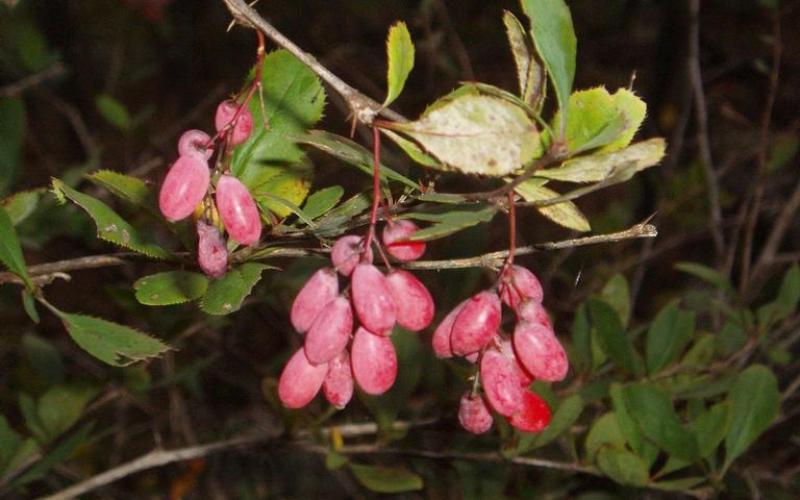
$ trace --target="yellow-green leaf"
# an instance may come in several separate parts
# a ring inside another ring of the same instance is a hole
[[[249,295],[256,283],[260,280],[262,272],[271,266],[257,263],[246,263],[238,267],[230,270],[226,275],[210,284],[202,301],[202,310],[208,314],[215,315],[225,315],[237,311],[241,306],[245,298]]]
[[[544,68],[540,65],[531,52],[530,47],[531,42],[528,34],[516,16],[509,11],[504,11],[503,20],[517,71],[517,77],[522,100],[536,111],[544,96],[545,84],[545,77]]]
[[[583,232],[589,231],[591,227],[588,220],[573,202],[569,201],[564,201],[549,206],[537,207],[537,209],[542,215],[556,223],[567,228]],[[560,194],[544,186],[538,180],[529,180],[516,187],[515,191],[523,197],[527,202],[534,202],[558,198]]]
[[[392,102],[399,96],[402,91],[408,76],[413,68],[414,64],[415,50],[409,31],[405,23],[401,21],[393,25],[390,29],[387,41],[387,48],[388,66],[387,75],[388,89],[387,96],[384,102],[384,106],[388,106]]]
[[[0,207],[0,261],[13,273],[23,280],[29,290],[33,288],[26,266],[21,247],[14,227],[11,219],[4,208]]]
[[[390,467],[354,464],[350,463],[349,466],[355,477],[363,486],[372,491],[380,493],[399,493],[411,491],[421,490],[423,486],[423,481],[420,476],[406,469],[395,467]]]

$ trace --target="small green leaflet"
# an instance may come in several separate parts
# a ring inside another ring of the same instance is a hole
[[[100,115],[109,123],[122,131],[126,131],[131,128],[132,119],[126,107],[119,101],[111,96],[105,94],[101,94],[95,98],[95,106]]]
[[[595,420],[586,437],[585,443],[586,459],[590,463],[595,461],[597,453],[602,447],[610,445],[613,447],[624,448],[625,444],[625,439],[622,433],[615,413],[613,411],[603,415]]]
[[[588,304],[591,321],[596,330],[597,338],[602,349],[616,364],[630,374],[641,374],[641,362],[633,346],[631,339],[627,334],[616,311],[604,301],[591,298]]]
[[[573,230],[584,232],[591,230],[590,224],[588,220],[573,202],[569,201],[564,201],[552,205],[536,207],[539,212],[547,218],[560,225]],[[521,184],[514,189],[519,194],[528,202],[534,202],[558,198],[560,194],[542,185],[541,180],[531,179]]]
[[[371,491],[381,493],[398,493],[421,490],[423,487],[423,481],[420,476],[406,469],[399,468],[356,464],[350,463],[349,467],[353,473],[358,482]]]
[[[315,192],[308,197],[302,209],[306,216],[312,220],[321,216],[333,208],[341,199],[344,193],[344,187],[337,185],[328,187]]]
[[[445,104],[434,103],[417,121],[393,125],[397,130],[415,139],[427,152],[452,170],[467,174],[475,174],[495,177],[508,175],[517,171],[541,154],[542,148],[537,128],[526,112],[517,106],[503,99],[482,95],[467,94],[454,97],[447,96]]]
[[[517,76],[521,99],[529,106],[537,111],[544,97],[545,83],[545,75],[543,67],[539,65],[529,48],[529,38],[520,21],[509,11],[504,11],[503,20],[517,71]]]
[[[433,169],[442,170],[444,169],[440,162],[423,151],[419,145],[412,141],[404,138],[401,135],[386,129],[380,131],[397,144],[406,154],[410,158],[417,163],[425,167]]]
[[[6,211],[14,226],[18,225],[30,216],[34,212],[37,207],[41,197],[41,193],[45,191],[43,188],[34,190],[24,191],[13,194],[2,201],[2,208]]]
[[[544,63],[554,87],[560,110],[564,111],[567,107],[567,103],[572,87],[575,73],[577,46],[577,41],[570,12],[564,0],[520,0],[523,10],[530,20],[531,27],[530,31],[537,51]],[[563,136],[563,128],[559,133]]]
[[[61,181],[54,178],[52,182],[53,190],[57,197],[65,196],[85,210],[92,218],[96,224],[98,237],[102,239],[153,258],[170,259],[171,255],[161,247],[151,242],[136,229],[100,200],[74,190]]]
[[[95,184],[106,189],[118,197],[128,202],[137,207],[145,208],[152,212],[157,213],[154,195],[143,180],[113,171],[109,170],[99,170],[85,177]]]
[[[0,207],[0,261],[14,274],[21,278],[29,290],[34,288],[27,270],[21,247],[11,219],[4,208]]]
[[[643,486],[649,482],[649,473],[647,465],[639,456],[627,450],[610,446],[602,447],[598,452],[596,460],[599,467],[605,474],[615,481],[621,484],[635,486]]]
[[[411,240],[416,241],[427,241],[444,237],[469,227],[491,221],[498,209],[493,205],[471,204],[462,205],[449,205],[445,207],[438,205],[427,211],[417,211],[403,214],[401,218],[406,218],[430,222],[435,224],[424,228],[415,233]]]
[[[388,89],[387,96],[383,104],[384,106],[388,106],[399,96],[414,65],[415,49],[411,40],[411,36],[405,23],[401,21],[393,25],[390,29],[387,41],[387,52],[388,64],[387,77]]]
[[[135,296],[142,305],[161,306],[179,304],[198,299],[204,295],[210,282],[207,277],[199,273],[184,271],[168,271],[141,278],[134,283]]]
[[[649,373],[654,374],[665,368],[678,359],[692,339],[695,325],[695,316],[693,312],[680,310],[678,306],[679,299],[666,305],[656,316],[647,332],[646,343],[646,360]]]
[[[260,280],[262,272],[271,267],[263,264],[249,262],[230,270],[226,275],[210,284],[202,300],[201,309],[208,314],[215,315],[225,315],[237,311],[241,306],[244,300],[251,292],[256,283]]]
[[[124,366],[158,356],[171,349],[168,345],[157,339],[135,329],[99,318],[78,314],[67,313],[53,309],[55,313],[59,316],[71,337],[79,346],[98,359],[112,366]]]
[[[776,417],[780,408],[780,396],[777,380],[773,372],[764,365],[752,365],[739,374],[729,394],[729,398],[731,402],[731,423],[725,439],[725,445],[726,453],[724,470],[728,468],[734,460],[748,449],[762,432],[766,430]]]

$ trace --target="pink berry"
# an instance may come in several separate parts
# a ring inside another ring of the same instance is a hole
[[[341,296],[328,303],[320,313],[307,333],[305,339],[304,347],[307,358],[313,364],[326,363],[341,353],[345,348],[352,332],[353,326],[353,314],[349,300],[345,296]]]
[[[468,300],[460,303],[450,312],[445,317],[440,323],[435,330],[432,339],[432,346],[435,353],[439,358],[448,358],[453,356],[451,344],[451,335],[454,322],[461,311],[468,301]]]
[[[550,382],[563,380],[566,376],[569,366],[567,356],[563,347],[556,337],[551,329],[543,325],[526,321],[522,321],[517,324],[513,334],[513,345],[518,358],[525,369],[535,378]]]
[[[215,118],[215,125],[217,132],[221,131],[230,125],[233,119],[237,119],[229,136],[229,144],[233,146],[239,145],[247,140],[251,134],[253,127],[253,118],[252,114],[247,107],[242,107],[237,118],[236,114],[241,104],[231,100],[227,100],[220,103],[217,108]]]
[[[498,342],[500,352],[508,358],[513,360],[513,365],[521,387],[526,388],[533,382],[534,378],[522,365],[514,350],[512,343],[509,339],[504,338]]]
[[[386,278],[388,285],[396,306],[396,315],[398,324],[410,331],[421,331],[430,325],[434,316],[435,308],[432,296],[424,284],[411,273],[404,270],[393,270]]]
[[[496,334],[500,324],[501,316],[501,304],[497,293],[490,291],[483,291],[469,299],[453,324],[451,335],[451,345],[453,353],[463,356],[478,351],[489,343]]]
[[[243,245],[256,245],[261,237],[262,225],[259,212],[255,202],[247,188],[235,177],[225,174],[219,178],[216,188],[216,203],[223,223],[228,233],[234,240]]]
[[[207,224],[198,220],[196,226],[198,237],[198,264],[205,274],[211,277],[216,278],[220,277],[225,274],[227,267],[227,260],[228,254],[226,244],[220,232],[215,226]]]
[[[210,174],[207,162],[202,158],[192,155],[179,156],[177,161],[173,164],[163,182],[159,195],[159,206],[162,213],[167,219],[174,222],[185,218],[192,214],[196,207],[203,199],[208,189],[210,178]]]
[[[542,304],[531,299],[524,301],[518,305],[517,314],[520,319],[534,323],[540,324],[548,328],[552,329],[552,324],[549,316]]]
[[[362,326],[375,334],[390,335],[396,321],[396,306],[388,285],[386,277],[372,264],[361,263],[356,266],[351,277],[351,291],[353,304],[359,320]]]
[[[343,350],[339,355],[331,360],[328,364],[328,370],[323,383],[323,392],[328,402],[337,408],[341,409],[345,407],[351,399],[354,391],[354,384],[349,354],[347,350]]]
[[[551,410],[545,401],[538,395],[525,390],[523,393],[523,403],[521,409],[510,417],[509,423],[517,429],[527,432],[540,432],[548,426],[552,418]]]
[[[387,391],[394,383],[398,370],[396,353],[391,340],[387,337],[373,334],[361,326],[356,332],[351,348],[351,365],[354,378],[359,387],[366,393],[372,395],[380,395]]]
[[[401,262],[410,262],[418,259],[424,254],[426,247],[426,243],[422,241],[409,241],[409,238],[413,236],[419,229],[415,223],[409,220],[398,220],[386,226],[383,231],[382,236],[382,240],[387,252]]]
[[[371,249],[365,250],[363,260],[362,255],[364,241],[363,237],[355,235],[347,235],[339,238],[334,244],[331,250],[331,260],[334,267],[338,272],[344,276],[350,276],[358,263],[362,261],[369,263],[373,263],[373,255]]]
[[[306,283],[295,298],[291,308],[290,319],[296,331],[303,333],[311,327],[314,321],[326,305],[337,297],[339,290],[338,279],[335,272],[330,268],[323,268],[314,273]]]
[[[486,350],[481,358],[480,371],[481,383],[489,403],[495,411],[505,416],[511,416],[522,408],[524,390],[521,385],[513,364],[513,360],[494,349]]]
[[[178,151],[180,156],[189,155],[198,156],[207,161],[213,155],[213,148],[210,143],[211,139],[208,134],[200,130],[193,129],[185,131],[181,136],[178,143]]]
[[[284,368],[279,380],[278,389],[279,398],[286,408],[295,409],[306,406],[318,394],[328,370],[328,364],[312,365],[306,357],[302,347],[292,356]]]
[[[463,428],[472,433],[476,434],[480,434],[484,433],[490,429],[493,422],[493,418],[488,408],[483,400],[480,396],[472,396],[468,390],[462,397],[459,404],[458,419]]]
[[[505,271],[501,277],[501,283],[499,289],[503,303],[516,310],[518,305],[522,302],[528,299],[541,303],[544,295],[542,286],[537,277],[529,269],[515,265]]]

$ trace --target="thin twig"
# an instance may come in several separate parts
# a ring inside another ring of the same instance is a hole
[[[39,72],[29,75],[13,83],[0,87],[0,98],[12,98],[17,96],[29,88],[34,87],[48,80],[59,77],[65,73],[65,66],[59,61]]]
[[[261,31],[276,44],[290,52],[309,68],[346,100],[356,120],[366,125],[372,125],[375,118],[379,115],[391,120],[399,122],[408,121],[405,117],[385,107],[354,88],[342,80],[319,62],[315,57],[303,50],[279,31],[243,0],[223,0],[236,22],[244,26]]]
[[[800,182],[798,182],[790,198],[786,201],[769,234],[752,272],[752,279],[756,281],[764,271],[767,266],[773,262],[786,233],[796,222],[795,216],[800,208]]]
[[[123,265],[129,263],[128,259],[135,256],[137,254],[125,253],[121,253],[110,255],[96,255],[58,261],[30,266],[28,268],[28,272],[31,277],[40,277],[54,275],[61,277],[63,273],[78,270],[92,269],[113,266]],[[0,275],[0,284],[7,283],[21,283],[21,280],[15,275],[9,272],[2,272]]]

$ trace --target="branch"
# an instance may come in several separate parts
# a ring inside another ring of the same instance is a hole
[[[324,66],[313,56],[303,50],[279,31],[243,0],[223,0],[235,21],[243,26],[260,31],[278,45],[291,53],[316,74],[339,94],[344,98],[353,113],[355,120],[369,126],[379,115],[391,120],[399,122],[404,122],[408,121],[405,117],[383,106],[343,81]]]
[[[29,275],[34,278],[39,277],[43,278],[58,277],[63,277],[63,273],[71,271],[123,265],[129,262],[125,259],[135,256],[137,254],[125,253],[119,253],[111,255],[96,255],[58,261],[30,266],[28,268]],[[9,272],[0,272],[0,284],[9,283],[13,283],[22,284],[23,282],[15,275]]]
[[[0,98],[15,97],[31,87],[37,86],[45,81],[58,77],[65,73],[65,67],[60,61],[53,64],[40,72],[29,75],[13,83],[0,87]]]

